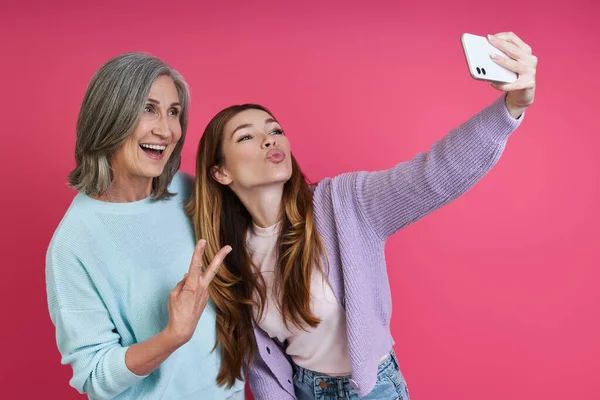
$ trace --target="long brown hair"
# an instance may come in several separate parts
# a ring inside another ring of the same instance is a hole
[[[236,379],[242,379],[244,362],[253,362],[257,351],[253,327],[253,307],[258,307],[258,320],[262,317],[267,295],[264,281],[258,267],[254,265],[246,246],[246,234],[252,223],[252,217],[234,192],[228,187],[217,182],[212,175],[213,167],[222,165],[224,158],[222,147],[224,128],[229,120],[244,110],[255,109],[264,111],[274,118],[273,114],[263,106],[252,104],[244,104],[227,108],[218,113],[208,124],[199,143],[197,155],[195,190],[185,209],[193,222],[196,237],[207,240],[204,256],[204,265],[208,265],[219,249],[229,244],[233,249],[209,287],[209,293],[217,309],[217,342],[215,346],[222,351],[222,362],[217,378],[217,384],[232,386]],[[284,184],[281,212],[282,227],[277,242],[277,263],[273,291],[274,299],[285,320],[305,330],[307,325],[314,328],[321,322],[310,310],[310,287],[313,268],[322,269],[324,249],[315,225],[311,189],[296,160],[292,155],[292,177]]]

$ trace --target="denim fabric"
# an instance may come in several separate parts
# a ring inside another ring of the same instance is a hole
[[[294,365],[294,379],[295,393],[298,400],[406,400],[410,399],[406,383],[400,371],[396,356],[392,350],[390,353],[379,365],[376,385],[366,397],[360,398],[350,383],[352,377],[336,377],[324,375]]]

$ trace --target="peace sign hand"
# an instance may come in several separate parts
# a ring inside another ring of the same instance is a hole
[[[168,309],[170,318],[166,331],[171,333],[170,337],[174,338],[178,345],[182,345],[191,339],[209,298],[208,292],[208,288],[211,282],[228,253],[233,249],[229,245],[220,249],[208,267],[202,272],[202,260],[204,251],[206,244],[206,240],[200,240],[195,247],[188,273],[184,277],[169,294],[168,305]]]

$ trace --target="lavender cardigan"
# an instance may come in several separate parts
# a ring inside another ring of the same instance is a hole
[[[391,297],[384,253],[385,241],[394,233],[462,195],[486,174],[497,162],[511,133],[518,127],[523,118],[515,119],[509,114],[503,96],[433,145],[428,153],[419,153],[411,161],[403,162],[388,170],[377,172],[354,172],[321,181],[315,189],[314,200],[316,225],[326,249],[327,261],[325,272],[335,295],[347,313],[347,332],[352,369],[351,384],[362,398],[374,388],[377,377],[378,360],[392,349],[394,342],[390,332]],[[257,360],[248,370],[250,387],[256,400],[272,400],[295,399],[292,367],[282,344],[271,338],[259,327],[254,326],[258,350]]]

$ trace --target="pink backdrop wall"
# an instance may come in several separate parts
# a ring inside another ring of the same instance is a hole
[[[157,2],[4,2],[0,8],[2,177],[1,214],[2,277],[0,284],[3,359],[0,365],[0,392],[3,398],[79,398],[68,382],[71,367],[61,365],[46,304],[43,266],[47,243],[75,193],[66,187],[65,177],[73,165],[74,125],[88,80],[102,63],[121,52],[143,50],[165,59],[183,73],[192,88],[191,121],[181,169],[192,173],[196,147],[203,128],[213,114],[232,103],[259,102],[271,108],[283,124],[306,174],[314,180],[351,170],[387,168],[414,155],[496,98],[497,91],[470,78],[458,39],[463,32],[483,34],[512,29],[530,44],[539,58],[537,99],[517,133],[513,136],[499,165],[476,187],[459,200],[394,236],[387,247],[394,306],[392,328],[401,365],[414,400],[597,399],[600,393],[599,250],[599,134],[598,121],[600,6],[597,1],[493,2],[457,0],[301,2],[268,1]]]

